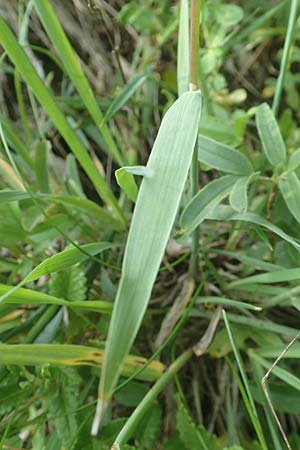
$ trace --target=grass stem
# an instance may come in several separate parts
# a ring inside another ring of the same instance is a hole
[[[273,102],[272,109],[276,117],[278,114],[281,99],[285,76],[287,71],[288,62],[295,26],[297,16],[298,6],[298,0],[291,0],[291,4],[288,25],[284,46],[280,69],[279,76],[277,80]]]

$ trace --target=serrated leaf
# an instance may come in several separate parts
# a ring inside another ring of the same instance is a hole
[[[183,211],[180,218],[180,224],[186,233],[190,233],[207,218],[209,213],[229,194],[232,188],[239,177],[232,175],[227,175],[211,182],[203,188],[192,198]]]
[[[52,275],[50,283],[50,295],[67,300],[73,302],[77,302],[84,301],[86,297],[86,292],[87,288],[86,283],[86,277],[84,273],[81,268],[77,265],[76,265],[66,270],[63,270]]]
[[[221,450],[221,445],[220,445],[216,436],[206,431],[202,425],[198,426],[195,425],[188,412],[184,406],[181,402],[179,402],[177,414],[177,428],[179,432],[182,441],[187,450]]]
[[[275,167],[283,165],[286,159],[286,150],[285,145],[276,120],[274,114],[271,109],[267,103],[264,103],[258,107],[256,111],[256,120],[258,131],[262,144],[264,152],[269,162]]]
[[[163,120],[147,165],[150,176],[143,179],[135,208],[129,233],[123,262],[122,275],[115,302],[106,345],[104,366],[101,374],[100,393],[100,398],[106,405],[118,380],[123,361],[133,342],[141,323],[151,294],[152,289],[178,209],[191,161],[198,130],[202,101],[201,93],[195,91],[183,94],[172,106],[166,114]],[[147,235],[145,240],[145,230],[147,230]]]
[[[139,423],[139,425],[134,434],[134,437],[139,441],[140,445],[143,449],[152,450],[157,442],[161,430],[162,422],[162,414],[160,406],[156,403],[146,414]]]
[[[279,179],[279,188],[287,207],[295,219],[300,223],[300,182],[295,172],[287,172],[284,178]]]
[[[200,134],[198,138],[198,157],[199,161],[204,163],[215,169],[225,172],[237,175],[250,175],[253,171],[252,164],[246,156],[240,152],[226,145]]]

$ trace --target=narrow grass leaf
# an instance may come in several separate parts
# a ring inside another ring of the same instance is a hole
[[[218,304],[230,307],[241,308],[242,308],[255,311],[260,311],[262,308],[251,304],[222,297],[214,296],[201,296],[196,300],[196,304]],[[1,286],[0,284],[0,288],[1,290]]]
[[[111,217],[107,211],[94,202],[85,198],[77,196],[64,195],[54,196],[49,194],[37,193],[33,193],[29,194],[28,192],[5,189],[0,191],[0,204],[31,199],[33,198],[63,204],[70,208],[75,209],[96,219],[100,222],[107,225],[116,230],[122,229],[120,222]]]
[[[186,234],[190,233],[206,219],[211,211],[229,194],[232,188],[239,177],[232,175],[227,175],[211,182],[203,188],[192,198],[183,211],[180,220],[180,224]]]
[[[56,50],[64,66],[66,72],[74,84],[91,116],[99,128],[104,118],[88,81],[79,62],[78,58],[54,12],[49,0],[34,0],[34,6],[46,31]],[[117,147],[111,134],[107,126],[104,124],[101,128],[102,135],[117,162],[122,166],[125,162]]]
[[[259,225],[271,231],[276,234],[289,243],[298,250],[300,250],[300,244],[292,237],[286,233],[278,227],[262,217],[257,214],[252,212],[240,213],[236,213],[231,207],[224,205],[218,205],[214,210],[210,210],[207,219],[213,220],[232,221],[244,221]]]
[[[52,121],[65,140],[99,193],[103,198],[110,205],[121,222],[125,225],[125,219],[119,207],[116,199],[103,177],[101,176],[83,144],[64,116],[51,92],[42,81],[23,49],[19,44],[11,30],[2,17],[0,17],[0,38],[1,44],[20,73],[27,84],[32,90],[34,94],[42,105]]]
[[[39,365],[46,364],[74,366],[90,366],[103,367],[104,352],[98,348],[78,345],[56,344],[21,344],[13,345],[1,344],[0,359],[0,364],[25,365]],[[137,378],[147,381],[154,381],[160,378],[164,371],[165,367],[163,364],[157,361],[152,361]],[[144,357],[128,355],[121,371],[122,375],[127,377],[132,375],[139,367],[144,365],[147,361]]]
[[[118,96],[114,99],[106,112],[101,124],[101,127],[117,113],[126,103],[134,94],[138,89],[145,81],[147,79],[147,75],[136,75],[130,80],[128,82],[121,91]]]
[[[279,188],[287,207],[295,219],[300,225],[300,182],[295,172],[287,172],[284,178],[279,179]]]
[[[189,60],[190,56],[189,43],[189,0],[180,0],[180,12],[179,27],[178,36],[177,59],[177,83],[178,97],[188,90],[189,78],[189,68],[190,64]]]
[[[50,304],[60,306],[64,306],[76,309],[82,309],[96,312],[106,314],[111,314],[112,310],[112,304],[109,302],[101,300],[96,300],[70,301],[40,292],[29,289],[19,288],[8,297],[4,299],[3,303],[9,304],[30,305],[41,305]],[[4,295],[14,288],[14,286],[0,284],[0,296]]]
[[[300,268],[292,268],[290,269],[280,270],[262,274],[256,275],[235,281],[229,284],[231,288],[239,286],[246,284],[269,283],[277,283],[290,281],[299,280],[300,278]]]
[[[204,163],[215,169],[225,172],[238,175],[250,175],[253,171],[252,165],[249,159],[242,153],[226,145],[200,134],[198,138],[198,157],[199,161]]]
[[[280,166],[284,164],[286,159],[286,150],[285,145],[276,120],[274,114],[271,109],[267,103],[264,103],[258,107],[256,111],[256,120],[258,131],[262,144],[264,152],[269,162],[275,167]]]
[[[235,211],[240,212],[246,212],[248,207],[247,189],[248,187],[249,181],[249,177],[242,177],[237,180],[232,189],[230,193],[229,200],[230,205]]]
[[[202,98],[200,92],[190,92],[182,95],[167,112],[163,120],[147,165],[150,175],[143,178],[132,220],[124,257],[122,275],[115,302],[107,340],[104,365],[101,376],[100,389],[100,402],[105,405],[109,400],[119,377],[121,368],[141,324],[151,293],[152,289],[175,218],[184,187],[190,165],[198,131],[198,127],[201,110]]]

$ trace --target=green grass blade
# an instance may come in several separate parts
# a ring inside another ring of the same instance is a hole
[[[288,61],[291,46],[293,38],[297,16],[297,12],[299,7],[299,0],[291,0],[289,19],[287,31],[286,35],[281,62],[279,76],[276,85],[272,108],[275,116],[279,115],[278,114],[282,93],[285,77],[287,71]]]
[[[65,306],[70,308],[87,310],[105,314],[111,314],[112,309],[112,305],[110,302],[99,300],[94,300],[90,301],[86,300],[82,301],[69,301],[36,291],[22,288],[19,288],[10,295],[4,299],[3,303],[9,304],[28,305],[41,305],[50,304],[60,306]],[[0,296],[7,293],[15,287],[13,286],[0,284]]]
[[[299,280],[300,268],[290,268],[292,269],[287,269],[275,271],[267,273],[256,275],[235,281],[229,284],[229,288],[234,288],[246,284],[269,283],[278,283],[290,281]]]
[[[179,26],[178,37],[177,60],[177,83],[178,97],[188,90],[189,78],[189,69],[190,65],[189,56],[190,52],[189,47],[189,0],[180,0],[180,13]]]
[[[100,127],[102,128],[104,124],[114,116],[126,103],[134,94],[140,86],[144,83],[147,78],[147,75],[137,75],[132,78],[124,87],[117,97],[114,99],[106,112]]]
[[[244,387],[247,394],[248,402],[249,400],[249,405],[248,412],[250,416],[254,427],[263,450],[268,450],[262,430],[253,398],[249,384],[248,378],[246,374],[241,356],[239,351],[235,343],[234,338],[232,334],[229,322],[225,311],[223,309],[223,317],[226,328],[231,344],[235,357],[239,370]]]
[[[34,6],[46,31],[56,50],[64,66],[66,72],[74,84],[91,116],[99,128],[104,118],[91,89],[91,88],[79,62],[78,58],[71,45],[63,29],[60,24],[50,3],[48,0],[34,0]],[[111,151],[115,159],[120,165],[124,165],[126,163],[119,151],[107,126],[104,125],[100,127],[103,137]]]
[[[80,196],[62,195],[55,196],[46,194],[32,193],[25,192],[5,189],[0,191],[0,204],[5,203],[30,199],[35,199],[46,200],[51,202],[60,203],[70,208],[75,209],[84,214],[87,214],[93,218],[97,219],[100,223],[111,226],[109,227],[119,231],[122,227],[119,222],[110,216],[110,214],[96,203]]]
[[[224,205],[218,205],[215,209],[210,211],[206,219],[214,220],[231,221],[244,221],[258,225],[263,227],[276,234],[289,243],[298,250],[300,250],[300,244],[292,237],[283,231],[283,230],[257,214],[252,212],[240,213],[236,213],[231,207]]]
[[[147,165],[150,175],[143,178],[132,220],[124,257],[122,275],[116,298],[107,341],[104,366],[101,376],[100,391],[100,401],[107,405],[118,379],[123,362],[133,342],[142,321],[151,293],[152,289],[175,218],[188,173],[197,136],[202,101],[200,92],[190,92],[182,95],[172,106],[166,114],[163,120]]]
[[[262,144],[264,152],[269,162],[275,167],[280,166],[284,164],[286,160],[286,150],[285,145],[273,112],[267,103],[264,103],[258,107],[256,111],[256,120],[258,131]]]
[[[43,107],[58,130],[65,140],[99,193],[103,198],[113,209],[116,215],[123,224],[125,224],[125,219],[119,207],[116,199],[111,190],[104,179],[100,174],[85,148],[73,129],[72,129],[58,105],[54,97],[38,75],[23,49],[19,44],[11,30],[2,17],[0,17],[0,41],[5,50],[25,81],[32,90],[36,97]]]
[[[98,348],[78,345],[72,345],[40,344],[36,345],[28,344],[19,344],[15,345],[1,344],[0,360],[0,364],[25,365],[38,365],[45,364],[62,365],[81,366],[86,365],[91,366],[102,367],[103,363],[104,352]],[[141,375],[136,377],[146,381],[154,381],[160,378],[165,368],[163,364],[157,361],[154,361],[146,367]],[[126,376],[130,376],[136,371],[138,367],[146,363],[146,359],[138,356],[134,356],[128,355],[122,370],[122,375]]]
[[[260,311],[262,308],[251,304],[222,297],[214,296],[202,296],[197,298],[196,304],[217,304],[227,306],[229,307],[242,308],[254,311]]]
[[[200,134],[198,140],[198,155],[199,161],[204,163],[211,167],[221,171],[237,175],[250,175],[253,171],[252,164],[246,156],[240,152],[224,144]]]
[[[185,233],[190,233],[206,219],[211,210],[213,210],[230,192],[233,186],[239,177],[232,175],[227,175],[211,182],[199,191],[188,203],[182,213],[180,220],[180,224],[184,230]]]
[[[84,261],[90,257],[88,256],[93,256],[105,250],[112,248],[113,244],[106,242],[99,242],[101,243],[86,244],[76,248],[67,249],[48,258],[43,261],[35,268],[15,287],[0,297],[0,302],[1,302],[15,292],[18,288],[31,281],[33,281],[44,275],[63,270],[73,265]]]

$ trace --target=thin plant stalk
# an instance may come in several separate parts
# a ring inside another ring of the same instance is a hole
[[[190,71],[189,90],[191,91],[199,89],[198,82],[198,74],[199,52],[200,22],[200,0],[191,0],[191,7],[190,30]],[[199,249],[199,226],[192,232],[192,250],[190,268],[195,279],[198,279],[198,273],[199,259],[198,255]],[[191,181],[191,189],[192,197],[196,195],[198,191],[199,170],[198,161],[198,142],[196,141],[195,147],[193,155],[190,175]]]
[[[288,25],[284,46],[279,76],[277,80],[273,102],[272,108],[276,117],[278,114],[279,108],[282,95],[283,86],[285,77],[287,70],[288,61],[293,38],[298,8],[298,0],[291,0],[291,4]]]

